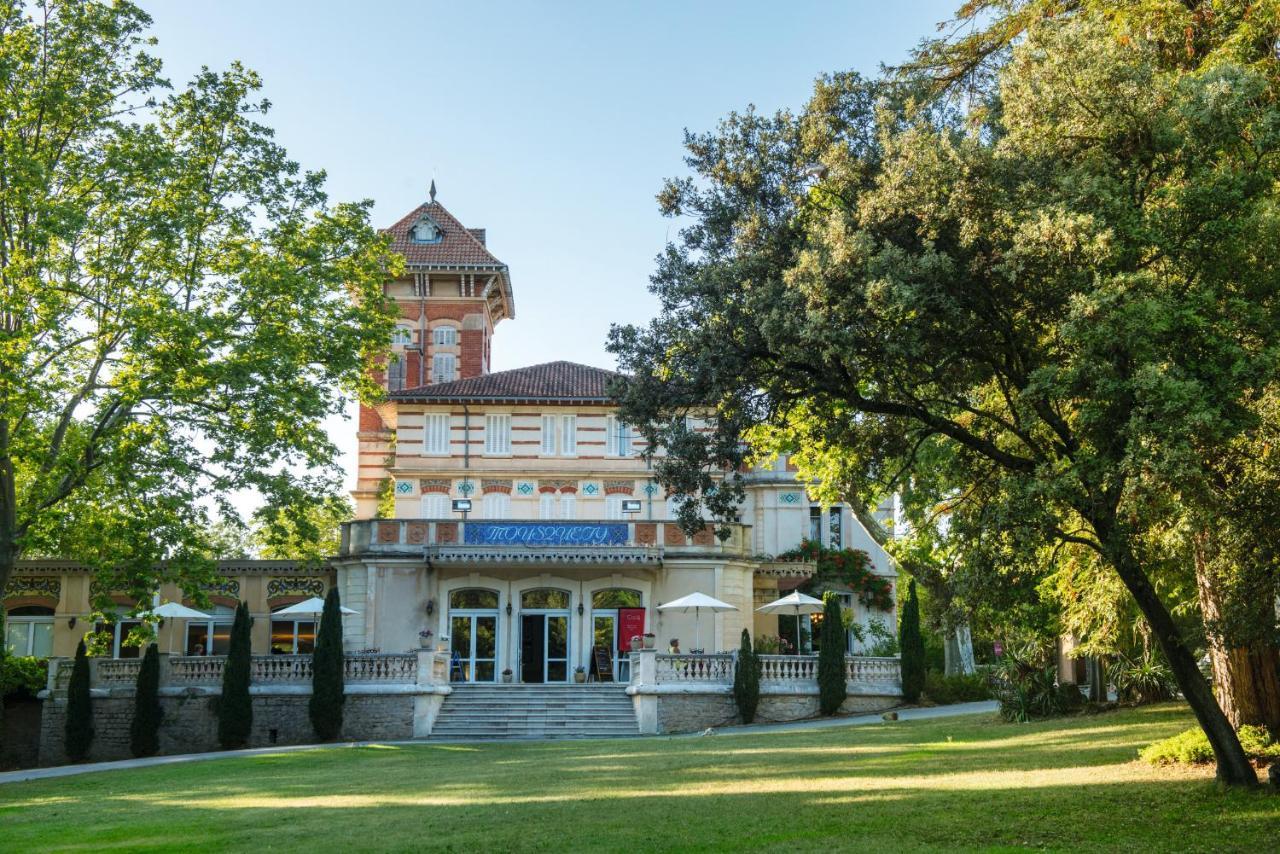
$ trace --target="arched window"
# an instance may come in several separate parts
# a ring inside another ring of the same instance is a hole
[[[5,643],[10,653],[16,656],[33,656],[45,659],[51,655],[52,645],[54,609],[37,606],[23,606],[10,609],[5,622]]]
[[[391,342],[393,346],[407,346],[412,344],[413,336],[411,328],[404,326],[396,326],[393,332]]]
[[[212,655],[225,655],[229,652],[230,633],[234,618],[235,609],[227,606],[219,605],[213,607],[210,621],[188,621],[187,626],[187,634],[185,654],[189,656]]]
[[[592,609],[601,609],[632,608],[642,607],[642,594],[638,590],[623,588],[610,588],[595,591],[592,595]]]
[[[451,591],[449,599],[450,609],[498,609],[498,593],[491,590],[475,588],[467,588]]]
[[[438,326],[433,331],[433,344],[437,346],[455,346],[457,343],[457,330],[451,326]]]
[[[560,610],[567,610],[569,606],[569,593],[563,590],[548,588],[538,588],[524,591],[521,595],[521,609],[526,610],[537,609]]]

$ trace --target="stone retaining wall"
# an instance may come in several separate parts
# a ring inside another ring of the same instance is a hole
[[[164,714],[159,733],[161,754],[176,754],[221,750],[217,740],[217,691],[160,697]],[[344,707],[343,740],[401,740],[414,738],[415,695],[409,694],[348,694]],[[309,693],[259,694],[252,697],[253,725],[248,747],[313,743],[315,739],[308,713]],[[87,761],[105,761],[130,758],[130,726],[135,705],[131,691],[112,690],[111,695],[92,698],[94,737]],[[63,748],[66,708],[65,696],[45,699],[41,724],[39,762],[43,767],[67,762]]]
[[[731,692],[706,692],[702,693],[668,693],[656,695],[658,733],[668,734],[699,731],[710,727],[718,727],[742,723]],[[815,694],[786,693],[761,696],[755,723],[779,723],[819,717],[819,697]],[[901,696],[856,695],[847,697],[838,713],[842,715],[863,714],[888,710],[901,704]]]

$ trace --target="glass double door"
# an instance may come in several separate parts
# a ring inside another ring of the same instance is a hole
[[[497,636],[497,611],[461,612],[451,613],[451,631],[450,680],[457,682],[496,682]]]
[[[614,681],[627,682],[630,678],[630,658],[619,651],[618,634],[618,613],[617,609],[601,610],[597,609],[592,611],[593,635],[593,646],[606,649],[612,660]]]
[[[549,611],[522,612],[520,616],[520,681],[526,683],[565,682],[569,679],[568,659],[569,641],[569,615],[567,611]]]

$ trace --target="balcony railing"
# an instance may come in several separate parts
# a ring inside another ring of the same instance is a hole
[[[418,677],[418,660],[416,654],[350,654],[344,656],[344,681],[353,684],[414,684]],[[161,685],[166,687],[201,686],[221,686],[226,656],[169,656],[167,670],[162,666]],[[308,655],[271,655],[251,657],[250,684],[310,684],[313,674],[312,657]],[[140,659],[91,659],[91,685],[103,688],[132,687],[136,682],[141,663]],[[54,681],[55,691],[65,691],[69,683],[73,660],[60,659]]]
[[[657,683],[672,685],[729,685],[733,683],[737,661],[736,652],[715,655],[657,654],[655,671]],[[845,678],[850,690],[881,691],[887,694],[901,693],[901,666],[898,657],[850,656],[845,656]],[[781,690],[817,685],[818,655],[789,656],[777,655],[761,655],[760,687]],[[634,682],[641,670],[633,652],[632,672]]]

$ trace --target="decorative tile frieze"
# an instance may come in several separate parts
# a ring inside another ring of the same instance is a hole
[[[529,481],[518,481],[515,487],[515,492],[522,496],[531,496],[537,489],[536,483]]]
[[[513,487],[513,481],[501,479],[492,479],[486,478],[481,480],[481,494],[500,493],[511,494]]]
[[[221,579],[221,580],[200,585],[200,589],[206,594],[223,596],[238,599],[240,598],[240,581],[231,579]]]
[[[397,497],[408,497],[414,495],[414,483],[409,480],[397,480],[395,484],[395,493]]]
[[[290,596],[323,597],[326,591],[326,582],[323,578],[301,577],[299,578],[272,578],[268,580],[267,589],[268,598]]]
[[[632,480],[605,480],[603,483],[603,490],[606,495],[615,495],[619,494],[634,495],[635,482]]]
[[[11,577],[4,590],[4,598],[20,596],[41,596],[55,598],[60,597],[61,582],[59,578],[47,576],[24,576],[16,575]]]
[[[580,488],[582,494],[589,497],[595,497],[602,494],[602,488],[600,482],[588,481],[587,482],[583,482]]]
[[[801,494],[797,492],[786,492],[779,495],[779,502],[786,505],[797,505],[801,502],[802,498]]]
[[[450,481],[447,479],[435,478],[420,478],[418,481],[419,490],[420,494],[435,493],[449,494],[450,490]]]
[[[459,481],[457,488],[458,493],[464,497],[468,497],[474,493],[476,487],[474,482],[469,480]]]

